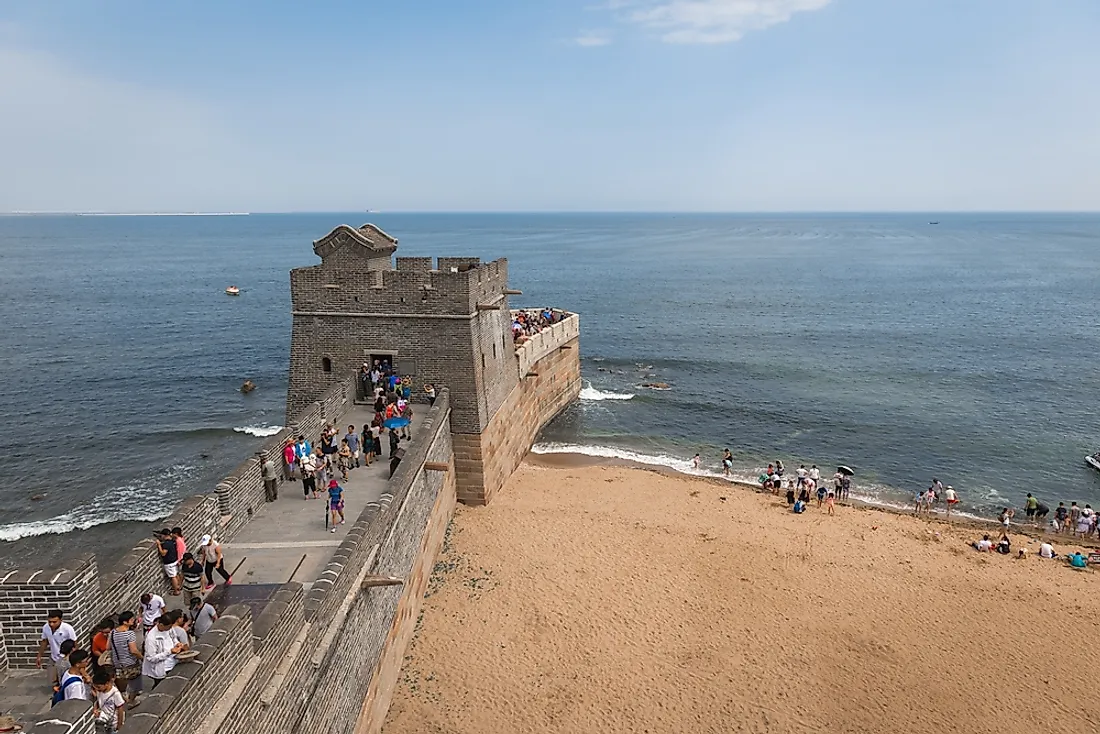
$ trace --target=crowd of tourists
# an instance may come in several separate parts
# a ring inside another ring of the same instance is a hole
[[[549,308],[542,309],[525,309],[514,312],[512,326],[513,340],[517,341],[522,337],[528,337],[533,336],[543,330],[558,323],[564,318],[564,314]]]
[[[169,583],[168,597],[180,596],[182,603],[172,610],[162,596],[152,591],[142,594],[134,608],[103,619],[82,637],[64,618],[63,610],[52,610],[43,626],[36,661],[38,668],[45,667],[53,690],[52,703],[74,699],[91,700],[97,731],[106,734],[117,731],[123,724],[127,711],[137,707],[141,692],[156,688],[178,664],[198,655],[193,647],[218,619],[218,612],[205,595],[215,587],[215,572],[229,586],[233,579],[225,569],[221,545],[209,535],[203,535],[192,553],[179,527],[156,532],[156,545],[164,573]]]

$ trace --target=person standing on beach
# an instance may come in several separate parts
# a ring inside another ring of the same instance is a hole
[[[811,468],[809,472],[809,477],[814,481],[816,486],[821,486],[821,475],[820,471],[815,463]]]
[[[1038,505],[1038,501],[1031,493],[1027,493],[1026,495],[1024,507],[1026,516],[1034,525],[1035,522],[1035,513]]]
[[[723,468],[723,472],[726,477],[731,476],[732,464],[732,455],[729,449],[727,447],[723,452],[722,462]]]
[[[808,473],[804,465],[800,465],[796,472],[797,477],[796,484],[796,488],[801,488],[805,482],[807,478]]]
[[[701,461],[700,453],[696,453],[692,460],[693,469],[697,471],[700,469]]]
[[[835,490],[829,490],[826,497],[827,515],[834,515],[835,496],[836,494]]]
[[[959,501],[956,493],[952,486],[948,485],[945,490],[945,507],[948,518],[952,509]]]

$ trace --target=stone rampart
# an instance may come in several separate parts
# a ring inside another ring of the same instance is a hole
[[[579,316],[571,313],[562,321],[544,330],[516,350],[517,358],[516,369],[524,364],[519,381],[481,434],[455,433],[454,438],[459,500],[466,504],[486,504],[528,453],[538,431],[578,395],[581,387],[579,352]],[[536,361],[530,358],[535,354],[540,355]]]

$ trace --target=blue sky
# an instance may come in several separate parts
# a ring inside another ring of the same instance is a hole
[[[613,210],[664,211],[1100,210],[1100,1],[1080,0],[503,0],[373,2],[194,2],[5,0],[0,9],[0,211]]]

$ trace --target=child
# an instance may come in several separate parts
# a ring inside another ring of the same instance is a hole
[[[338,457],[338,465],[343,481],[347,482],[349,478],[348,474],[353,458],[350,446],[347,438],[342,439]]]
[[[86,650],[76,649],[69,654],[70,665],[69,669],[61,679],[54,697],[54,703],[74,699],[85,700],[89,698],[86,685],[88,678],[87,669],[90,655]]]
[[[114,679],[108,671],[99,671],[92,677],[92,687],[95,693],[95,698],[93,702],[93,714],[96,724],[96,730],[98,734],[113,734],[122,727],[124,720],[124,714],[125,700],[115,685]]]
[[[330,532],[335,533],[337,524],[344,524],[345,520],[343,511],[344,505],[342,494],[342,489],[336,480],[331,480],[328,485],[329,501],[329,507],[331,518],[331,525]],[[337,515],[340,519],[337,523]]]
[[[826,499],[827,513],[829,515],[834,515],[834,509],[836,490],[834,489],[828,491]]]

